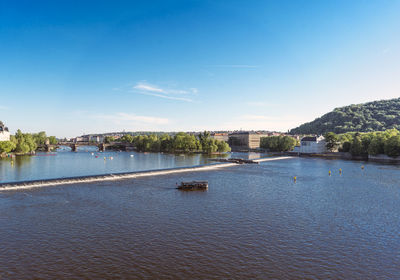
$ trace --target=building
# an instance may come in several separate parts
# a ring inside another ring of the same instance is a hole
[[[235,132],[230,134],[229,135],[229,140],[228,142],[231,147],[237,147],[251,149],[256,149],[260,148],[260,141],[261,137],[264,137],[268,136],[264,133],[254,132]]]
[[[3,125],[0,125],[0,141],[10,141],[10,133],[8,129],[8,128]]]
[[[103,143],[104,139],[105,138],[101,135],[92,135],[90,136],[89,137],[89,141],[92,142],[99,143]]]
[[[323,153],[327,152],[325,138],[322,136],[308,136],[302,138],[299,147],[295,147],[294,152],[305,153]]]
[[[229,138],[229,137],[228,133],[213,133],[211,134],[211,138],[212,138],[216,140],[228,142]]]

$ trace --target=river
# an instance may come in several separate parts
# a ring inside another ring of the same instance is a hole
[[[338,160],[292,158],[278,161],[263,162],[258,165],[241,165],[214,170],[191,173],[179,173],[123,180],[53,186],[17,191],[0,191],[0,279],[264,279],[400,279],[400,168],[396,166]],[[209,180],[209,191],[182,192],[175,189],[175,183],[183,180]],[[111,162],[100,159],[101,164],[115,164],[117,157]],[[193,164],[204,163],[198,158]],[[18,178],[11,176],[7,180]]]

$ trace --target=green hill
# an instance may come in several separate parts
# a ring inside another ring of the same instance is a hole
[[[381,131],[394,128],[400,130],[400,98],[395,99],[376,101],[362,104],[352,105],[334,109],[334,110],[311,122],[303,124],[298,127],[291,130],[290,134],[323,134],[329,132],[341,133],[350,132],[360,132]]]

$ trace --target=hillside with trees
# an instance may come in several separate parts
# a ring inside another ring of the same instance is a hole
[[[395,129],[400,130],[400,98],[377,101],[361,104],[353,105],[337,108],[321,117],[314,120],[314,121],[303,124],[298,127],[291,130],[289,134],[324,134],[328,132],[340,133],[353,132],[361,132],[384,131],[388,129]]]

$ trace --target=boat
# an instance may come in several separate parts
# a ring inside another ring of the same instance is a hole
[[[192,181],[188,182],[181,182],[181,183],[178,187],[177,185],[177,189],[182,190],[207,190],[208,188],[208,181]]]

